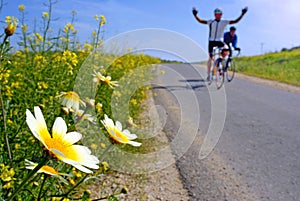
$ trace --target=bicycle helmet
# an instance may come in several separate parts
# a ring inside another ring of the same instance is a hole
[[[214,11],[214,14],[222,14],[222,9],[218,8],[217,7]]]

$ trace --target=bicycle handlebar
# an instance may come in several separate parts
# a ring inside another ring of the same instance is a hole
[[[241,51],[240,47],[239,49],[233,49],[234,51],[238,51],[237,52],[236,56],[239,56]]]

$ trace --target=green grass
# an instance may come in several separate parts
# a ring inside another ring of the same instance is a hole
[[[291,50],[273,53],[263,54],[265,55],[245,57],[236,58],[237,68],[237,72],[256,77],[272,80],[297,86],[300,86],[300,48],[295,48]]]

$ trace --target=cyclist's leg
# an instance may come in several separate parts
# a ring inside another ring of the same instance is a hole
[[[221,45],[220,43],[221,49],[222,47],[222,56],[223,58],[227,57],[230,53],[230,49],[228,45],[222,42],[222,43]],[[223,44],[223,46],[221,46],[222,45]]]
[[[227,47],[228,45],[229,53],[227,61],[226,59],[225,72],[227,69],[232,56],[232,49],[230,48],[230,44],[227,44],[226,42]]]
[[[225,71],[228,69],[229,65],[230,61],[231,62],[232,55],[232,51],[233,50],[229,49],[229,55],[226,61]]]
[[[214,41],[209,41],[208,47],[209,59],[208,57],[207,68],[207,76],[208,74],[207,78],[207,81],[211,80],[210,79],[211,69],[212,61],[213,53]]]

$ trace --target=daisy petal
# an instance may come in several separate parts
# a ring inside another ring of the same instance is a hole
[[[85,166],[91,168],[96,169],[100,168],[95,164],[99,163],[99,162],[98,158],[92,155],[90,155],[91,153],[90,149],[84,146],[80,145],[73,145],[74,151],[75,149],[77,153],[80,153],[80,156],[85,156],[83,157],[79,157],[77,160],[77,162]]]
[[[133,141],[130,141],[126,144],[129,144],[133,146],[137,146],[135,147],[141,146],[141,143]]]
[[[118,121],[116,121],[116,127],[121,131],[122,130],[122,126],[120,122]]]
[[[63,138],[65,135],[67,131],[67,126],[64,120],[60,117],[56,118],[56,119],[52,129],[52,137],[55,138]]]
[[[130,133],[130,131],[126,129],[124,131],[123,129],[123,134],[127,137],[128,137],[129,140],[132,140],[137,138],[136,134],[134,134]]]
[[[67,133],[64,137],[63,139],[67,142],[71,144],[71,145],[77,142],[82,138],[82,134],[81,134],[77,132],[69,132],[71,133]]]
[[[72,165],[76,168],[83,172],[84,172],[89,174],[93,172],[87,168],[84,167],[84,166],[76,164],[70,164]]]
[[[37,121],[30,111],[27,108],[26,113],[26,122],[31,131],[36,138],[41,141],[41,139],[38,132],[37,131],[37,126],[38,122]]]
[[[37,106],[35,106],[34,109],[35,117],[38,122],[42,127],[47,128],[47,126],[42,113],[39,107]]]
[[[40,119],[36,119],[28,109],[26,111],[26,122],[31,131],[35,137],[47,147],[45,143],[45,140],[51,137],[47,129],[46,124],[44,121],[44,118],[39,116]],[[35,107],[36,111],[41,110],[37,107]]]

